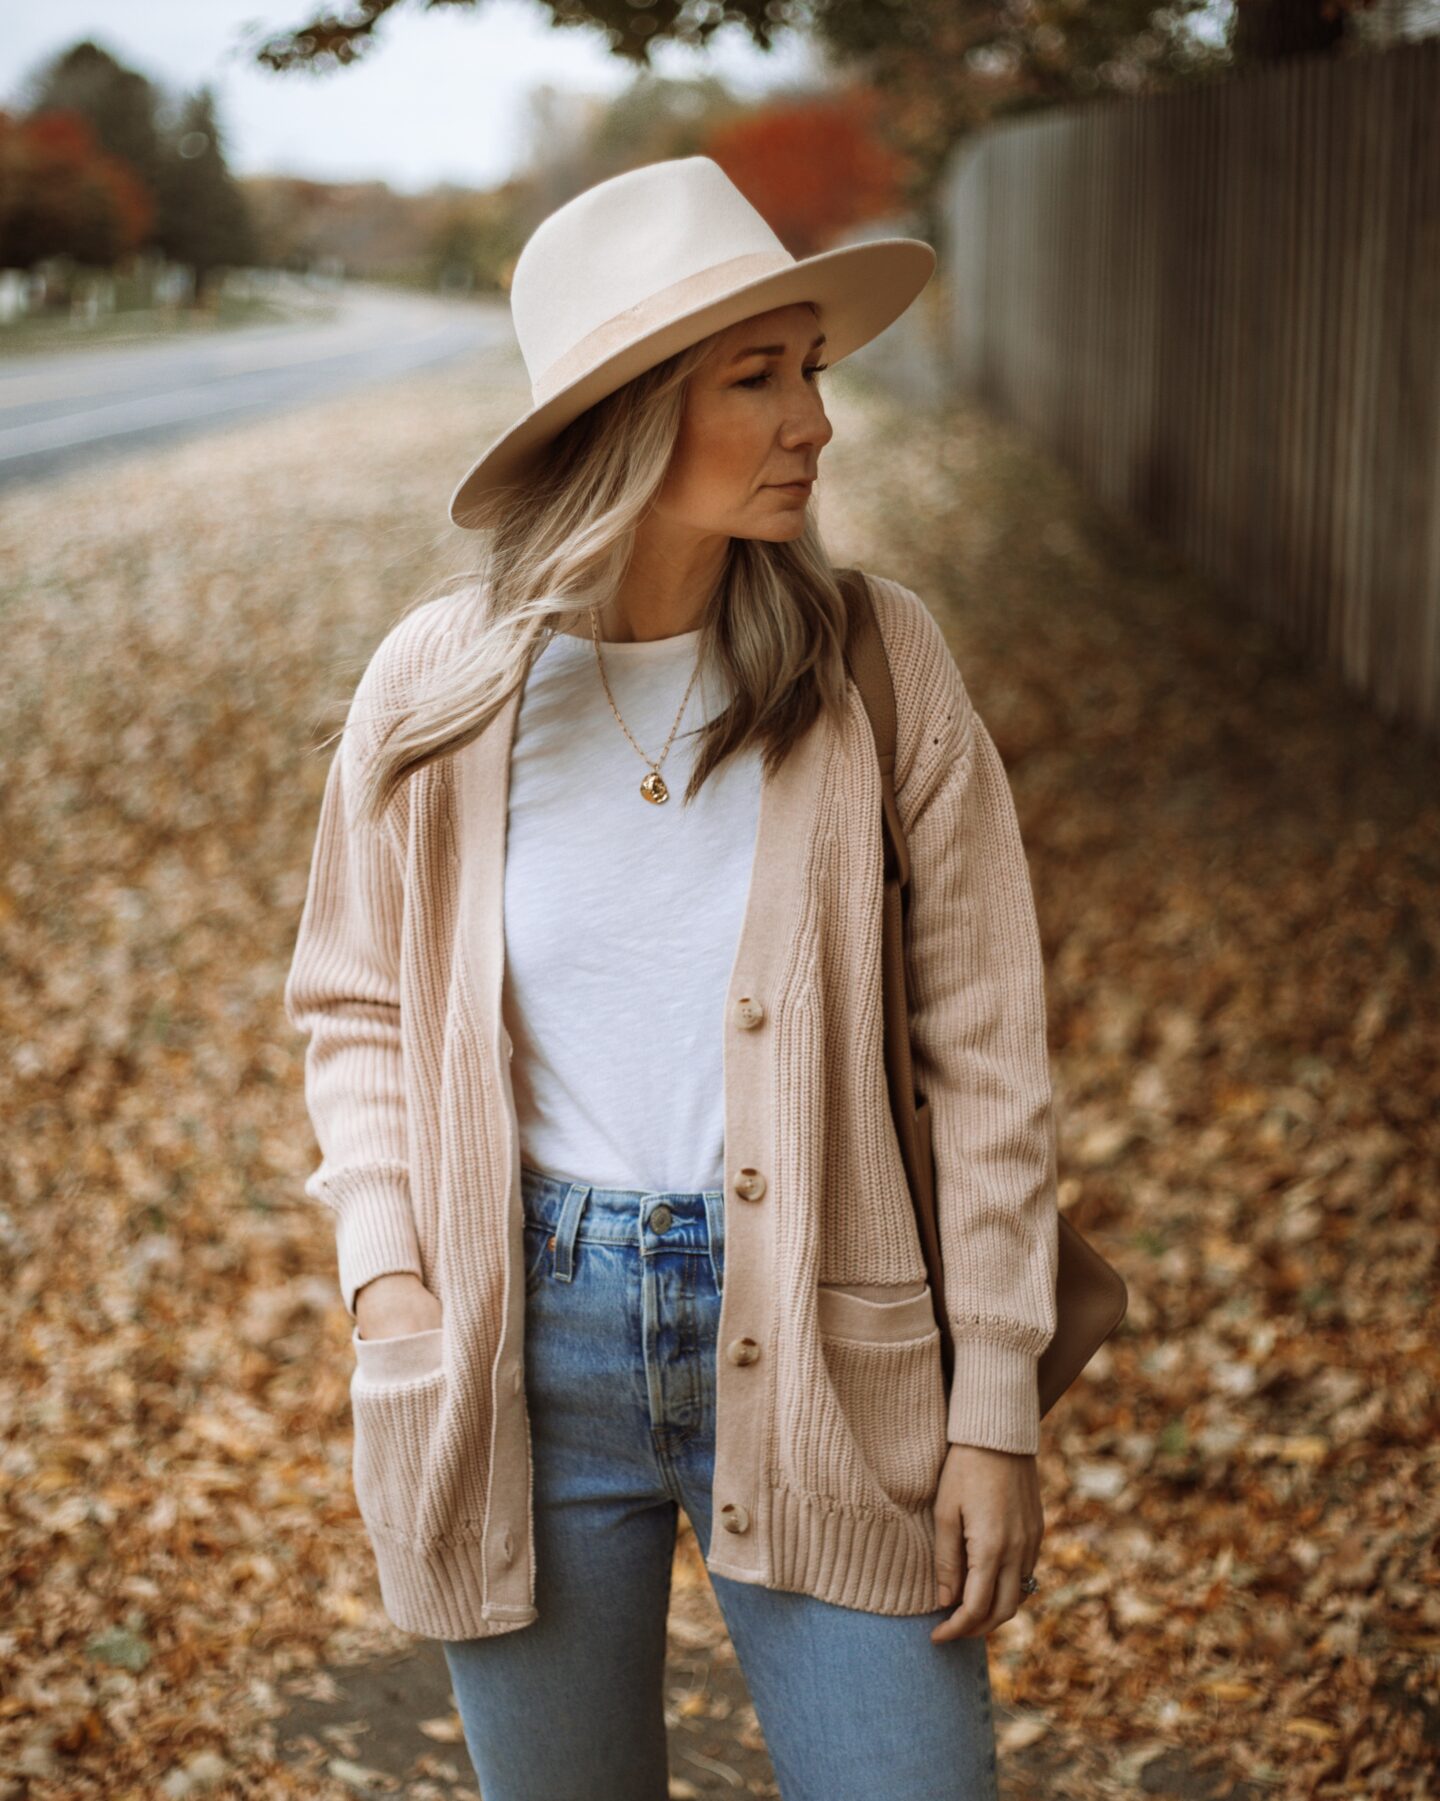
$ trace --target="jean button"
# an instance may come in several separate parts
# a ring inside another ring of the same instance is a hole
[[[650,1216],[650,1224],[653,1230],[662,1234],[667,1231],[673,1222],[673,1214],[670,1208],[663,1203],[653,1210]]]

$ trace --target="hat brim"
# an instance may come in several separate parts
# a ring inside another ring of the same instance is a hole
[[[904,312],[929,281],[938,261],[933,247],[923,240],[903,237],[873,240],[816,254],[778,272],[746,282],[696,308],[674,317],[600,362],[539,406],[530,409],[487,448],[456,486],[448,506],[452,522],[469,530],[494,525],[504,489],[533,471],[546,444],[590,406],[637,375],[711,333],[754,314],[803,300],[817,306],[826,336],[825,361],[832,365],[880,334]]]

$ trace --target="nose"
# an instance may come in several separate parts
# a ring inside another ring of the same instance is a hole
[[[810,445],[823,448],[833,435],[833,426],[826,415],[822,401],[818,393],[811,396],[808,402],[787,419],[781,431],[781,442],[788,448]]]

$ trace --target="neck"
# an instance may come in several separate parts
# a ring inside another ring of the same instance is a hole
[[[656,640],[696,630],[724,570],[732,542],[728,534],[684,528],[653,513],[637,531],[631,558],[616,595],[598,611],[598,633],[603,642],[634,642]],[[568,628],[572,635],[589,637],[592,629],[587,615],[578,626]]]

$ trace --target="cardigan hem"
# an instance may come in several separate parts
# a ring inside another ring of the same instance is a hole
[[[911,1615],[942,1610],[937,1595],[932,1510],[875,1512],[838,1511],[829,1497],[797,1490],[783,1483],[770,1487],[763,1525],[771,1569],[748,1568],[711,1558],[707,1570],[733,1580],[808,1595],[838,1606],[885,1615]],[[537,1607],[484,1603],[482,1591],[482,1543],[478,1540],[433,1541],[420,1546],[387,1532],[372,1532],[382,1599],[387,1616],[399,1629],[429,1638],[450,1639],[495,1636],[530,1625],[540,1616]]]
[[[796,1592],[855,1610],[887,1615],[910,1615],[942,1610],[938,1598],[934,1554],[933,1510],[874,1512],[839,1511],[828,1497],[801,1491],[782,1483],[768,1487],[762,1542],[768,1546],[770,1569],[747,1568],[711,1558],[708,1571],[755,1585]]]
[[[496,1636],[522,1627],[538,1619],[538,1610],[532,1605],[484,1601],[484,1548],[481,1539],[434,1540],[422,1545],[370,1528],[384,1610],[395,1627],[426,1638],[449,1639]]]

